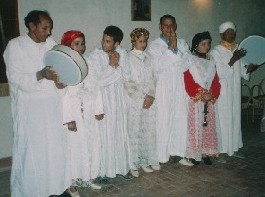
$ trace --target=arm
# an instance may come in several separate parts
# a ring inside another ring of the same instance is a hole
[[[224,58],[221,54],[219,50],[215,49],[213,49],[210,53],[214,60],[216,64],[217,74],[218,72],[218,77],[221,79],[226,79],[231,77],[232,74],[233,76],[233,68],[229,66],[228,62],[231,60],[227,60],[225,57]]]
[[[218,99],[218,98],[220,94],[221,84],[219,82],[219,78],[217,72],[216,73],[212,82],[211,86],[211,90],[213,99]]]
[[[26,92],[34,92],[42,90],[50,87],[51,83],[49,80],[57,81],[57,76],[55,72],[51,70],[47,67],[43,68],[42,55],[37,52],[32,51],[31,44],[26,42],[23,38],[16,38],[18,39],[11,40],[8,44],[5,51],[3,56],[7,67],[7,73],[8,79],[10,84],[19,89]],[[48,45],[54,45],[54,43],[50,41]]]
[[[177,63],[181,61],[181,56],[175,54],[169,49],[168,49],[166,45],[158,44],[160,43],[154,42],[156,43],[151,43],[149,48],[148,50],[151,55],[152,60],[152,64],[156,73],[161,73],[168,69]]]
[[[114,83],[120,79],[121,77],[121,75],[117,72],[115,71],[116,69],[110,66],[108,60],[109,59],[105,60],[106,57],[103,57],[102,54],[101,54],[94,52],[89,57],[91,71],[92,69],[95,74],[96,79],[97,77],[97,81],[100,87],[101,86],[107,86]]]

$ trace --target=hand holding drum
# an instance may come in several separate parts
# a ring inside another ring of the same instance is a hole
[[[48,67],[50,71],[51,70],[56,72],[58,76],[57,84],[55,83],[58,88],[63,84],[68,85],[75,85],[83,81],[83,79],[87,76],[88,72],[88,67],[85,60],[84,59],[79,53],[73,50],[69,47],[62,45],[56,45],[49,51],[45,54],[44,58],[44,62],[47,66],[48,65],[52,67]],[[54,78],[54,73],[52,74]],[[47,73],[51,74],[50,72]]]

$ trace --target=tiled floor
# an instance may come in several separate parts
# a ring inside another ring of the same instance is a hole
[[[227,163],[225,164],[214,162],[212,166],[207,166],[203,164],[191,167],[182,166],[172,161],[163,165],[161,170],[153,173],[146,173],[140,172],[140,177],[129,180],[125,180],[119,177],[111,180],[110,184],[103,187],[103,189],[98,191],[85,188],[79,190],[82,197],[102,197],[100,196],[117,197],[220,197],[224,196],[237,197],[265,197],[265,133],[261,133],[259,129],[259,122],[258,118],[254,124],[246,125],[245,121],[243,121],[243,136],[244,146],[241,151],[246,155],[246,159],[241,159],[233,157],[229,157]],[[10,173],[9,169],[4,171],[0,172],[0,197],[10,197],[9,186],[9,179]]]

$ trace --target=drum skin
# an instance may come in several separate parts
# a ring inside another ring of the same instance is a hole
[[[242,60],[247,64],[251,64],[249,63],[260,65],[264,63],[265,61],[265,38],[257,35],[251,35],[253,36],[249,36],[242,41],[239,45],[239,49],[243,48],[247,50],[247,54],[243,57],[240,59]]]
[[[77,52],[69,47],[62,45],[56,45],[44,55],[44,62],[46,66],[52,66],[51,70],[52,69],[56,71],[58,73],[60,82],[61,82],[67,85],[75,85],[83,81],[86,76],[87,76],[88,72],[88,67],[84,58]]]

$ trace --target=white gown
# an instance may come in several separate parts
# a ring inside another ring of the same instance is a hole
[[[4,57],[7,67],[7,75],[10,87],[11,105],[13,120],[14,139],[13,146],[11,181],[11,191],[12,197],[46,197],[53,194],[61,194],[70,184],[70,182],[65,182],[65,177],[67,172],[66,167],[66,155],[65,150],[66,134],[63,128],[62,105],[61,96],[53,81],[44,79],[37,81],[36,76],[36,72],[44,68],[43,58],[44,54],[56,44],[53,39],[48,38],[45,43],[36,43],[26,34],[10,41],[4,53]]]
[[[102,95],[103,99],[104,113],[105,114],[104,118],[100,123],[100,131],[102,146],[101,163],[100,176],[106,176],[111,178],[116,177],[116,174],[126,175],[130,168],[129,165],[130,161],[129,154],[129,143],[128,139],[127,126],[126,107],[125,100],[124,81],[128,79],[129,74],[128,61],[128,55],[126,51],[119,46],[115,49],[120,55],[119,67],[115,69],[109,66],[109,58],[107,53],[102,50],[103,49],[98,48],[91,52],[89,59],[91,62],[92,69],[94,69],[101,88]]]
[[[143,109],[143,104],[145,95],[155,96],[155,82],[153,70],[149,56],[146,52],[135,49],[129,52],[130,72],[130,77],[129,82],[125,82],[126,92],[127,115],[128,121],[128,129],[130,145],[131,167],[135,170],[142,166],[154,165],[158,165],[158,161],[156,147],[156,105],[154,101],[153,105],[148,109]]]
[[[84,187],[89,186],[91,182],[91,179],[95,179],[99,175],[100,161],[101,149],[100,134],[99,125],[99,121],[95,119],[95,115],[103,114],[103,108],[102,97],[101,92],[94,75],[93,70],[89,68],[91,67],[91,66],[86,58],[89,69],[88,75],[86,77],[82,82],[75,86],[67,86],[67,93],[64,97],[64,122],[67,123],[72,121],[76,121],[77,128],[77,132],[69,131],[67,125],[66,128],[68,135],[68,156],[70,167],[71,174],[71,178],[73,181],[72,185]]]
[[[186,149],[186,130],[185,125],[187,111],[185,113],[186,108],[184,102],[186,97],[183,79],[183,71],[184,67],[183,58],[185,55],[190,53],[187,43],[182,39],[177,39],[178,53],[174,54],[171,50],[168,49],[168,45],[160,38],[159,38],[150,43],[149,51],[152,57],[156,77],[157,77],[156,95],[157,111],[157,121],[156,119],[157,127],[157,141],[158,161],[164,163],[168,161],[170,155],[175,155],[184,156]]]
[[[241,127],[241,76],[248,80],[250,74],[246,74],[246,69],[241,61],[241,60],[235,62],[231,68],[228,64],[230,60],[234,53],[220,45],[215,46],[210,53],[213,57],[216,62],[217,70],[218,75],[220,80],[221,88],[220,96],[218,100],[218,109],[220,122],[221,134],[221,153],[227,153],[230,157],[236,151],[243,146],[242,140]]]

